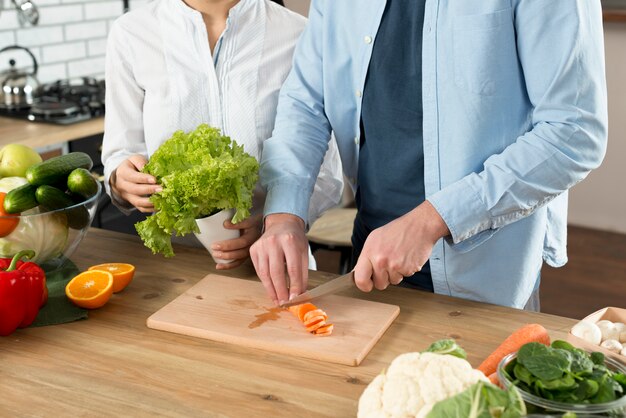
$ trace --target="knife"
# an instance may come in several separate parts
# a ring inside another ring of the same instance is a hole
[[[316,298],[331,294],[354,285],[354,273],[353,271],[345,275],[340,276],[301,294],[295,297],[289,301],[279,306],[287,307],[304,303]]]

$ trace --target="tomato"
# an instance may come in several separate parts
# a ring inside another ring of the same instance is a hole
[[[4,209],[4,200],[7,193],[0,192],[0,237],[5,237],[15,230],[19,222],[19,214],[7,214]]]

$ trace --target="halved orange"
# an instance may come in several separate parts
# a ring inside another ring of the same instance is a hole
[[[124,289],[130,282],[134,276],[135,268],[133,265],[125,263],[105,263],[103,264],[95,265],[88,268],[88,271],[95,270],[101,270],[110,272],[113,276],[114,283],[113,284],[113,293],[117,293]]]
[[[106,304],[111,297],[113,288],[113,275],[109,272],[100,270],[85,271],[76,276],[66,285],[65,292],[67,297],[75,304],[80,307],[88,309],[94,309],[99,308]]]

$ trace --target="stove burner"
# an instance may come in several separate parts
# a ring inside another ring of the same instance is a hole
[[[104,115],[105,89],[104,81],[88,77],[79,79],[61,80],[43,85],[38,90],[35,102],[30,109],[25,109],[18,112],[0,108],[0,115],[23,119],[59,124],[70,124],[90,119],[90,118]]]
[[[49,119],[59,117],[65,117],[74,115],[79,113],[81,109],[79,106],[71,102],[37,102],[31,108],[31,113],[35,118],[40,117]]]

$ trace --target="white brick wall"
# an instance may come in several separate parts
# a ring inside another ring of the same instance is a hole
[[[0,0],[0,6],[4,6],[0,13],[0,49],[15,44],[29,48],[37,59],[39,64],[38,79],[42,83],[68,78],[87,76],[104,78],[104,60],[106,49],[106,37],[113,21],[122,14],[122,0],[33,0],[39,9],[40,17],[38,25],[33,27],[29,23],[21,27],[15,8],[10,0]],[[30,67],[30,58],[23,52],[15,51],[0,54],[0,71],[7,69],[9,58],[15,58],[20,68]],[[129,0],[132,9],[146,3],[150,0]]]

